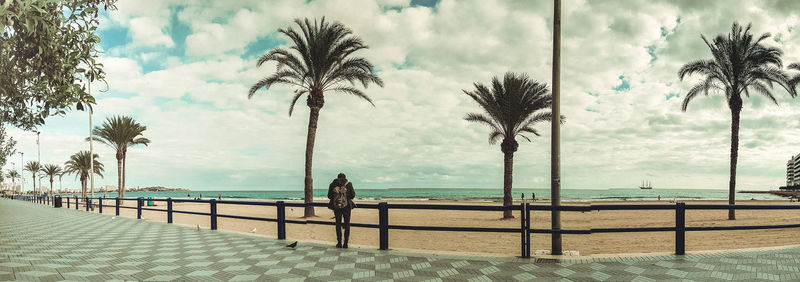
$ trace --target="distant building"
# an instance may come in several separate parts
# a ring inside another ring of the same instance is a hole
[[[787,163],[787,179],[786,186],[787,188],[796,187],[800,186],[800,153],[798,155],[791,157]]]

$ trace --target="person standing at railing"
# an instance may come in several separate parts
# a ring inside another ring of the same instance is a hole
[[[329,186],[328,195],[329,200],[328,208],[334,211],[336,225],[335,227],[337,239],[337,248],[348,248],[348,244],[350,231],[350,223],[351,211],[355,206],[353,200],[355,196],[355,192],[352,183],[348,181],[344,173],[339,173],[336,179],[333,180]],[[342,227],[344,230],[344,242],[342,245]]]

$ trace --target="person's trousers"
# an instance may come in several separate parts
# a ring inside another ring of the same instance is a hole
[[[342,227],[344,230],[344,243],[347,244],[349,240],[350,229],[350,225],[351,209],[347,208],[342,209],[335,209],[334,211],[336,227],[336,232],[337,242],[342,242]]]

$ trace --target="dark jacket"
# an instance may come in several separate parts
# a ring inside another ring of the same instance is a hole
[[[329,209],[333,209],[334,187],[338,187],[342,185],[349,180],[343,179],[335,178],[329,186],[328,195],[329,200],[328,207]],[[348,202],[348,206],[347,208],[351,209],[355,207],[355,203],[351,200],[355,198],[355,192],[353,187],[352,182],[346,184]]]

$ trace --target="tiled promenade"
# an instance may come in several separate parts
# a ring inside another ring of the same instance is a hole
[[[289,242],[220,231],[199,230],[189,227],[137,220],[68,209],[57,209],[41,205],[0,198],[0,281],[13,280],[89,280],[214,281],[218,280],[299,281],[361,280],[372,281],[406,280],[411,281],[487,281],[548,280],[581,281],[593,280],[616,281],[692,280],[699,281],[724,280],[769,280],[800,281],[800,249],[729,254],[578,260],[555,263],[509,258],[479,258],[429,255],[358,249],[338,249],[331,246],[301,242],[295,250],[283,247]]]

